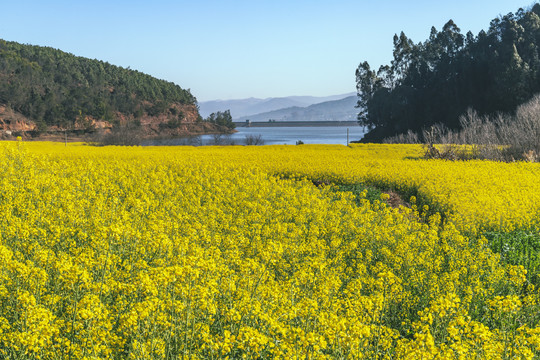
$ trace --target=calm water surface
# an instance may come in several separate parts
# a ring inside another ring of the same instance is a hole
[[[311,127],[307,126],[299,127],[240,127],[236,128],[237,132],[233,134],[217,136],[211,135],[205,135],[189,139],[152,140],[143,143],[143,145],[206,145],[225,144],[246,145],[246,136],[258,136],[260,135],[265,145],[288,144],[295,145],[299,140],[306,144],[347,144],[347,128],[349,131],[349,141],[355,141],[361,139],[365,133],[364,127],[354,126],[317,126]]]
[[[246,140],[246,136],[256,136],[260,135],[265,145],[284,144],[296,144],[299,140],[306,144],[341,144],[346,145],[347,141],[347,129],[349,129],[349,141],[358,140],[362,138],[365,132],[364,128],[359,126],[352,126],[348,127],[342,126],[321,126],[317,127],[239,127],[237,129],[237,133],[231,135],[227,140],[231,140],[240,145],[245,144]],[[203,144],[211,144],[216,141],[212,135],[205,135],[201,137]]]

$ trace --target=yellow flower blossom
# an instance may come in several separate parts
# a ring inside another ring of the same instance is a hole
[[[0,143],[0,357],[22,359],[176,359],[271,359],[463,359],[538,358],[540,354],[540,296],[524,266],[504,265],[479,234],[487,230],[537,229],[540,210],[540,167],[530,163],[505,164],[486,161],[454,162],[420,159],[421,147],[365,144],[347,147],[323,145],[247,147],[93,147],[78,143],[66,148],[63,144],[27,142],[22,146]],[[365,190],[357,200],[352,194],[335,192],[332,186],[314,186],[322,179],[324,183],[365,183],[396,191],[407,201],[395,209],[385,204],[388,194],[370,203]]]

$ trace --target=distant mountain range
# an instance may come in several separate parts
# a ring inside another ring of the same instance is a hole
[[[358,111],[353,108],[356,103],[356,93],[345,94],[324,97],[302,96],[295,96],[263,99],[253,98],[234,100],[219,100],[203,102],[199,102],[200,112],[201,116],[206,117],[212,113],[219,111],[231,110],[230,111],[234,121],[244,121],[247,119],[254,121],[267,121],[270,119],[278,120],[286,118],[291,121],[304,121],[305,116],[314,117],[316,112],[321,113],[317,121],[321,117],[323,113],[330,111],[336,112],[336,116],[328,115],[337,120],[345,120],[339,116],[348,113],[354,113],[353,119],[356,119],[356,114]],[[326,104],[318,108],[306,110],[312,105]],[[354,103],[351,110],[352,99],[354,97]]]
[[[357,119],[358,109],[355,107],[357,103],[357,95],[349,96],[343,99],[319,103],[304,107],[295,106],[248,116],[244,116],[234,120],[238,122],[243,122],[249,119],[251,122],[286,121],[353,121]]]

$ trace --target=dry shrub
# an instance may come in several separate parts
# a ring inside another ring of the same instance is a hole
[[[399,134],[395,136],[387,138],[383,140],[383,143],[398,144],[416,144],[420,143],[420,140],[418,134],[410,130],[405,134]]]
[[[141,145],[143,140],[143,136],[141,132],[139,127],[129,126],[124,125],[113,128],[110,132],[97,135],[96,145],[105,146],[116,145],[125,146],[136,146]]]
[[[264,145],[264,141],[261,134],[256,135],[252,134],[250,134],[245,136],[245,144],[248,145]]]
[[[422,131],[421,135],[426,151],[425,158],[450,159],[486,159],[500,161],[511,161],[522,160],[532,162],[540,162],[540,94],[537,94],[529,101],[519,106],[516,110],[515,115],[496,114],[491,116],[481,116],[474,109],[469,109],[460,118],[461,130],[453,131],[442,124],[436,124]],[[402,134],[385,139],[384,143],[417,143],[420,136],[410,131],[406,134]]]
[[[503,123],[499,130],[499,136],[502,143],[508,145],[505,151],[508,158],[529,160],[534,157],[538,162],[538,156],[533,154],[540,154],[540,94],[536,94],[531,100],[517,108],[513,121]]]

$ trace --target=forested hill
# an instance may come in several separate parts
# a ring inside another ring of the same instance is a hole
[[[195,98],[190,92],[173,83],[158,79],[140,72],[112,65],[106,62],[79,57],[53,48],[27,45],[0,40],[0,127],[6,129],[14,125],[14,121],[28,129],[66,128],[70,129],[110,125],[122,122],[150,123],[163,122],[179,124],[183,122],[195,122],[199,117]]]
[[[429,39],[416,44],[403,33],[394,37],[393,61],[389,65],[381,66],[376,72],[366,61],[360,64],[356,73],[360,112],[359,122],[374,129],[364,137],[363,141],[375,142],[389,136],[406,132],[410,130],[417,131],[439,122],[453,129],[460,128],[459,117],[471,107],[481,115],[490,115],[500,112],[513,113],[517,106],[527,101],[536,93],[540,92],[540,7],[538,3],[526,10],[520,9],[515,13],[510,13],[492,20],[487,31],[482,31],[476,36],[470,32],[464,35],[452,20],[446,23],[440,31],[433,27]]]

